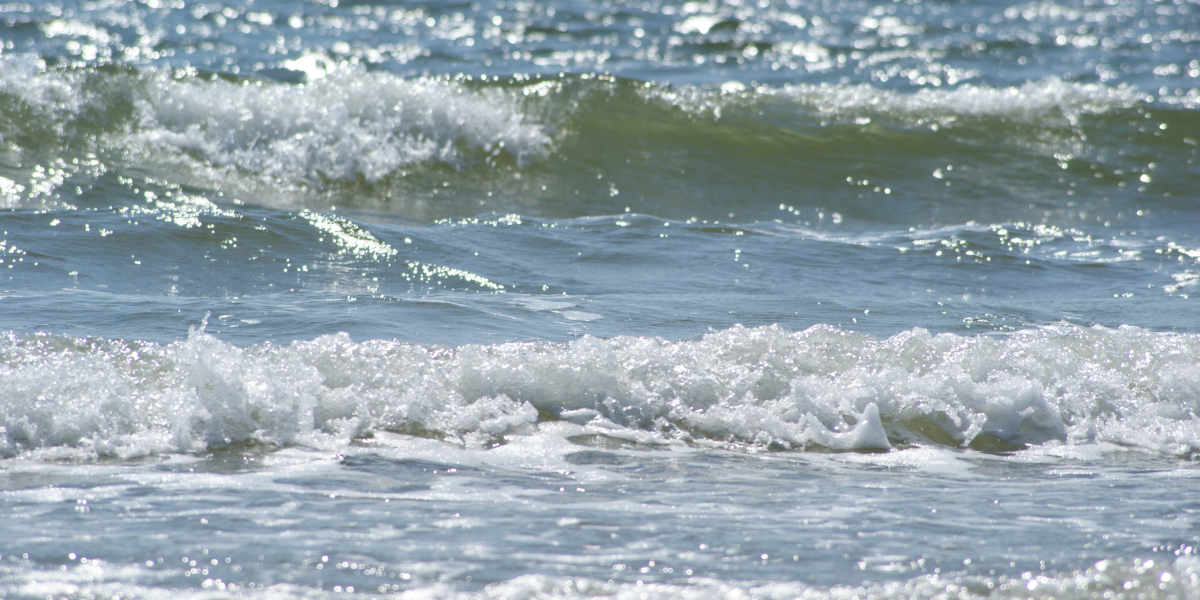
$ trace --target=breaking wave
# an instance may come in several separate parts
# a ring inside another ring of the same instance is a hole
[[[1200,450],[1200,337],[1124,327],[1114,330],[1061,324],[1002,337],[937,335],[916,328],[883,340],[822,325],[795,334],[778,327],[732,328],[688,342],[646,337],[584,338],[568,343],[536,342],[450,348],[377,340],[356,343],[344,334],[291,343],[238,348],[200,330],[173,344],[12,334],[0,338],[0,455],[60,456],[135,455],[163,452],[197,452],[245,441],[273,444],[321,444],[386,431],[438,438],[479,448],[535,429],[544,421],[569,421],[596,433],[659,443],[761,449],[885,450],[896,445],[931,444],[1004,452],[1029,445],[1109,443],[1164,455],[1192,457]]]
[[[355,65],[310,59],[308,79],[299,83],[198,73],[190,69],[49,66],[34,57],[5,54],[0,61],[0,206],[15,208],[73,206],[69,190],[108,170],[120,172],[135,164],[140,173],[289,208],[342,204],[391,211],[421,221],[488,210],[526,212],[531,206],[563,217],[620,213],[636,192],[642,212],[685,218],[695,215],[675,207],[745,196],[747,185],[758,191],[746,199],[761,208],[807,201],[814,209],[849,193],[846,183],[887,182],[871,193],[930,188],[929,173],[948,166],[935,157],[951,154],[981,169],[964,194],[983,190],[998,219],[1026,218],[1031,192],[1011,185],[1015,176],[992,164],[995,150],[1002,147],[1039,169],[1043,159],[1097,161],[1097,150],[1135,138],[1150,152],[1178,152],[1171,143],[1137,130],[1154,102],[1134,89],[1048,79],[1002,88],[970,84],[904,93],[863,84],[768,86],[753,88],[676,86],[585,74],[487,81],[440,77],[405,78]],[[1090,166],[1112,173],[1088,185],[1140,186],[1149,166],[1121,161]],[[1195,112],[1157,106],[1155,116],[1170,132],[1194,129]],[[975,210],[978,200],[942,190],[938,182],[944,212],[965,201]],[[892,147],[912,147],[900,162]],[[858,169],[865,155],[874,166]],[[65,203],[52,200],[60,187]]]
[[[544,155],[551,145],[552,125],[527,118],[520,103],[529,90],[473,87],[444,77],[407,79],[346,64],[336,65],[305,83],[291,84],[261,79],[227,79],[186,69],[148,68],[140,71],[129,67],[49,68],[43,61],[27,56],[0,56],[0,95],[5,105],[0,136],[29,150],[53,150],[55,145],[94,146],[98,140],[111,149],[133,153],[139,160],[193,160],[210,167],[229,168],[291,184],[323,185],[329,182],[361,179],[371,184],[411,164],[440,163],[456,167],[505,154],[520,165]]]
[[[247,80],[235,82],[189,78],[184,82],[166,72],[154,72],[145,78],[146,93],[138,102],[138,132],[134,138],[153,147],[190,154],[214,165],[232,167],[284,181],[310,183],[360,179],[373,183],[409,165],[430,162],[461,166],[477,155],[508,153],[521,164],[546,153],[551,142],[546,125],[527,121],[512,95],[500,90],[469,90],[456,82],[429,78],[410,80],[345,66],[302,86]]]
[[[893,119],[916,124],[931,122],[950,125],[957,118],[998,118],[1021,124],[1050,125],[1074,125],[1082,114],[1100,114],[1152,102],[1153,97],[1130,88],[1068,82],[1052,77],[1017,86],[997,88],[985,85],[965,84],[949,89],[923,88],[909,94],[864,84],[800,84],[772,87],[749,88],[735,82],[727,83],[719,89],[684,86],[648,85],[642,93],[647,99],[668,103],[694,113],[710,113],[720,116],[723,108],[761,99],[783,100],[798,106],[814,109],[820,114],[850,121],[872,116]]]

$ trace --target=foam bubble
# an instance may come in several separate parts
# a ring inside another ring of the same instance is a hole
[[[507,155],[520,167],[545,155],[552,148],[551,125],[527,116],[522,88],[472,88],[460,82],[439,78],[406,79],[383,72],[369,72],[359,66],[325,61],[328,71],[300,85],[263,80],[229,80],[162,68],[103,70],[92,68],[48,68],[43,60],[26,55],[0,56],[0,115],[8,117],[6,129],[0,130],[0,140],[21,152],[60,154],[70,141],[75,151],[107,152],[112,159],[190,168],[201,174],[235,172],[293,187],[321,188],[333,183],[362,181],[373,184],[414,164],[436,163],[458,168]],[[84,129],[90,135],[74,139]]]
[[[865,124],[871,116],[919,124],[930,122],[946,126],[961,118],[1000,118],[1010,122],[1025,124],[1074,126],[1083,114],[1101,114],[1117,109],[1133,107],[1153,99],[1130,88],[1070,82],[1052,77],[1011,87],[994,87],[986,85],[962,84],[951,89],[923,88],[909,94],[865,84],[797,84],[778,87],[760,86],[752,90],[721,86],[718,90],[689,86],[650,85],[640,91],[647,99],[662,101],[694,113],[711,114],[719,118],[727,107],[767,99],[782,100],[815,110],[820,114]]]
[[[1052,77],[1013,87],[997,88],[985,85],[964,84],[952,89],[922,88],[911,94],[876,88],[867,84],[851,85],[801,85],[787,86],[774,93],[812,104],[823,112],[843,115],[868,113],[925,118],[968,117],[999,117],[1022,123],[1041,123],[1063,118],[1073,124],[1080,114],[1096,114],[1119,108],[1128,108],[1148,99],[1130,88],[1115,88],[1099,84],[1068,82]]]
[[[26,127],[25,131],[0,131],[5,137],[14,138],[41,133],[49,133],[56,137],[63,137],[71,120],[80,111],[85,99],[79,92],[79,82],[67,72],[47,71],[45,62],[37,57],[24,54],[0,55],[0,98],[4,98],[3,114],[20,115],[24,119],[11,125]]]
[[[370,73],[353,65],[342,65],[300,86],[263,81],[230,81],[177,78],[165,71],[150,71],[138,103],[139,128],[134,138],[151,147],[191,155],[215,166],[226,166],[288,182],[311,184],[359,179],[373,183],[408,165],[435,161],[461,167],[473,155],[504,151],[522,163],[542,156],[552,143],[545,125],[527,121],[513,95],[500,90],[470,90],[455,82],[428,78],[408,80],[384,73]]]
[[[688,583],[626,583],[580,578],[527,575],[491,584],[472,592],[444,583],[404,590],[403,599],[449,600],[610,598],[618,600],[677,599],[693,600],[739,598],[760,599],[849,600],[853,598],[1034,598],[1079,599],[1123,597],[1132,589],[1145,600],[1191,597],[1200,586],[1200,561],[1187,555],[1170,561],[1131,559],[1102,560],[1085,569],[1053,573],[1025,573],[1017,576],[925,575],[904,581],[868,583],[817,588],[797,582],[728,582],[696,577]],[[290,584],[250,586],[206,578],[193,590],[152,587],[156,581],[183,572],[177,568],[144,569],[135,565],[113,565],[100,560],[87,559],[87,563],[52,570],[0,567],[0,590],[6,597],[33,598],[56,596],[167,598],[209,598],[230,595],[251,598],[274,598],[377,597],[377,590],[338,589],[331,591]],[[468,518],[440,521],[433,526],[448,528],[467,528],[473,525]]]
[[[670,599],[696,600],[714,598],[836,600],[858,598],[1064,598],[1075,599],[1121,597],[1122,592],[1137,588],[1139,599],[1189,597],[1200,585],[1200,562],[1193,557],[1183,557],[1170,562],[1150,560],[1103,560],[1088,568],[1064,573],[990,577],[947,575],[927,575],[904,581],[825,587],[816,587],[794,582],[734,583],[696,578],[691,584],[617,583],[590,580],[528,575],[491,585],[477,592],[462,592],[445,585],[432,586],[407,592],[406,597],[429,599],[558,598]]]
[[[532,432],[547,420],[569,420],[599,432],[632,431],[666,442],[755,448],[865,450],[917,443],[1007,451],[1024,445],[1109,443],[1166,455],[1191,456],[1200,448],[1200,337],[1124,327],[1116,330],[1060,325],[1003,337],[935,335],[919,328],[882,340],[822,325],[795,334],[776,326],[751,329],[738,326],[694,341],[669,342],[658,338],[631,337],[438,348],[381,340],[354,343],[345,333],[281,346],[266,344],[241,349],[200,331],[172,344],[11,335],[0,338],[0,454],[44,456],[132,455],[159,452],[196,452],[241,441],[318,446],[385,431],[432,437],[478,447],[509,436]]]
[[[70,207],[52,198],[54,188],[62,183],[68,174],[77,169],[55,155],[76,136],[75,120],[86,103],[80,91],[79,80],[75,73],[47,72],[45,63],[39,58],[23,54],[0,55],[0,209],[34,206],[45,208]]]

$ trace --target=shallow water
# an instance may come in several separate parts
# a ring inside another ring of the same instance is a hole
[[[42,538],[26,556],[8,556],[3,566],[8,593],[19,596],[96,594],[130,596],[173,595],[185,590],[283,596],[354,590],[367,595],[408,589],[423,597],[576,595],[667,596],[849,597],[854,591],[893,597],[930,597],[940,593],[1090,597],[1135,582],[1139,592],[1187,598],[1196,584],[1194,505],[1181,511],[1179,504],[1197,485],[1193,468],[1123,453],[1009,458],[925,448],[878,454],[769,454],[657,448],[590,439],[565,442],[558,426],[485,453],[450,449],[441,443],[387,435],[333,452],[286,450],[266,454],[242,449],[202,457],[70,466],[11,464],[4,482],[13,517],[6,526],[14,539]],[[68,530],[71,536],[46,538],[45,530]],[[1132,554],[1148,557],[1140,562],[1112,558]]]
[[[1196,456],[1200,453],[1200,169],[1195,165],[1200,134],[1200,8],[1189,2],[499,2],[404,5],[370,2],[112,2],[0,4],[0,584],[5,598],[402,596],[428,598],[1198,597],[1200,589]]]

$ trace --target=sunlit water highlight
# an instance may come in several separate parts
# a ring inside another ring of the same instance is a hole
[[[1187,2],[526,2],[395,4],[366,2],[119,1],[0,4],[0,595],[9,598],[300,598],[396,596],[408,598],[1185,598],[1199,595],[1200,445],[1200,168],[1200,9]]]

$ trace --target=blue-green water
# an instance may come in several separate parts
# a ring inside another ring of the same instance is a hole
[[[457,2],[112,2],[0,3],[0,595],[17,598],[402,596],[407,598],[1196,597],[1200,594],[1200,470],[1200,167],[1200,6],[1190,2]]]

